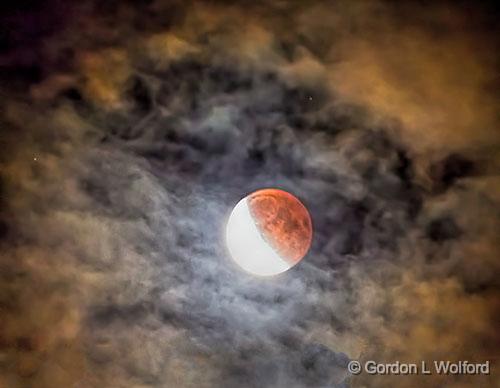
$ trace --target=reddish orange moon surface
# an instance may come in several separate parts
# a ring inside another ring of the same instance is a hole
[[[233,209],[226,228],[226,241],[232,257],[242,268],[254,274],[261,275],[272,275],[286,271],[300,261],[306,254],[310,247],[312,239],[312,222],[308,210],[295,196],[285,191],[278,189],[269,188],[256,191],[241,200]]]

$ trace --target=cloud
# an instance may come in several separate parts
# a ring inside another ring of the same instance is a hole
[[[495,376],[454,378],[439,376],[349,376],[346,369],[348,359],[373,359],[381,362],[444,359],[493,360],[497,336],[498,263],[498,147],[495,94],[487,85],[493,81],[492,59],[486,49],[494,44],[478,26],[487,25],[486,8],[478,8],[470,21],[460,6],[443,5],[426,8],[373,3],[304,4],[292,1],[246,5],[165,3],[160,1],[140,6],[120,2],[112,12],[89,2],[74,7],[77,22],[34,43],[45,62],[40,82],[34,82],[13,67],[11,51],[0,62],[15,75],[2,89],[1,118],[4,129],[0,139],[5,153],[0,156],[0,279],[0,387],[301,387],[390,386],[490,384]],[[232,206],[248,192],[273,185],[299,195],[311,212],[315,233],[312,251],[297,267],[271,280],[256,279],[241,272],[228,256],[221,233]],[[65,51],[64,66],[57,65]]]

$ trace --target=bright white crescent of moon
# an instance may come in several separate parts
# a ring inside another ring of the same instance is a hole
[[[278,274],[285,271],[291,266],[283,260],[279,256],[262,237],[251,215],[246,198],[244,198],[236,205],[231,214],[226,229],[226,242],[231,255],[238,265],[252,274],[266,276]]]

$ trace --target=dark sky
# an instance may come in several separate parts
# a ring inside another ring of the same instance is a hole
[[[0,47],[0,388],[307,387],[498,387],[500,216],[500,137],[498,107],[498,9],[489,3],[461,2],[268,1],[244,2],[216,1],[54,1],[1,4]],[[264,280],[240,271],[228,255],[223,239],[225,222],[233,206],[248,193],[263,187],[278,187],[294,193],[310,209],[314,228],[313,247],[301,263],[282,275]],[[350,376],[346,368],[350,359],[413,362],[451,359],[493,363],[490,376]]]

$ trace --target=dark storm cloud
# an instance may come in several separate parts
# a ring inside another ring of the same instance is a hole
[[[471,43],[491,46],[477,25],[484,17],[480,8],[468,23],[462,8],[439,5],[429,9],[373,3],[278,2],[271,4],[180,3],[159,1],[142,4],[115,2],[102,6],[87,3],[70,8],[73,18],[61,33],[55,28],[43,39],[30,43],[45,60],[41,79],[27,80],[23,72],[17,74],[23,83],[9,82],[2,89],[1,186],[0,387],[330,387],[395,385],[389,376],[350,378],[345,366],[350,358],[373,359],[381,362],[444,359],[492,360],[495,354],[498,295],[498,127],[494,110],[496,97],[484,84],[493,78],[491,57]],[[223,227],[232,206],[249,191],[274,185],[299,195],[312,213],[315,233],[312,251],[299,266],[271,280],[255,278],[241,272],[228,256],[223,243]],[[436,377],[398,376],[397,386],[442,385],[461,387],[473,381],[492,384],[495,376],[442,380]],[[17,56],[6,46],[1,64],[16,75]],[[21,95],[19,86],[28,84],[29,94]]]

